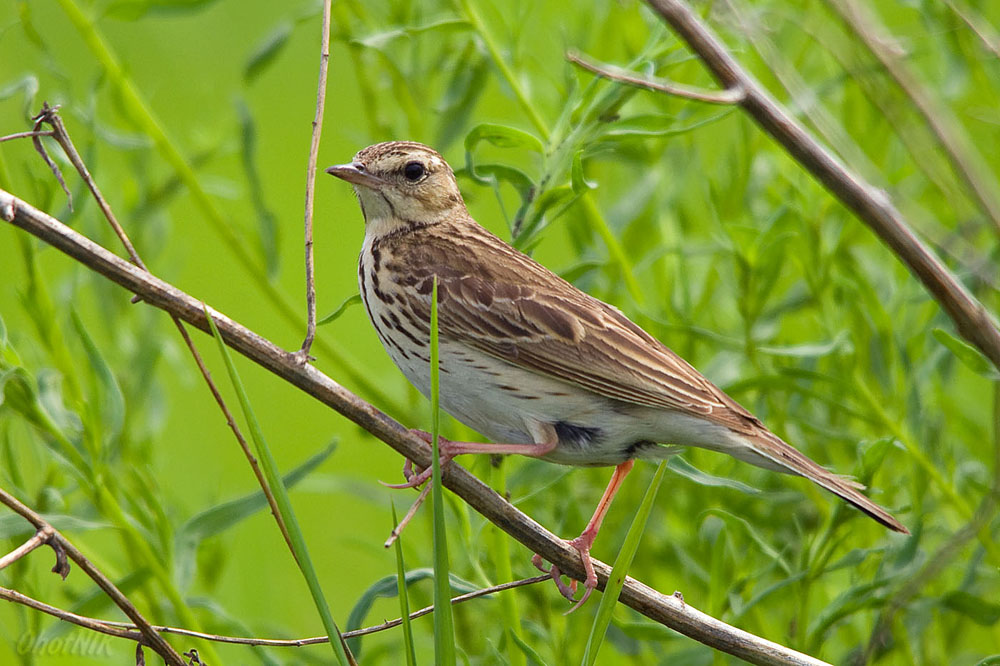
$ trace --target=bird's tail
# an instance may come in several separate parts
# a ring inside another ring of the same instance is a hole
[[[833,473],[816,463],[769,431],[764,430],[758,435],[748,438],[748,444],[753,453],[767,461],[761,466],[772,467],[808,478],[825,489],[840,497],[889,529],[908,535],[910,531],[886,510],[859,492],[865,486]]]

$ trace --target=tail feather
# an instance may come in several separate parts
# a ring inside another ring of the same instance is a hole
[[[909,530],[886,510],[859,492],[864,486],[852,480],[846,479],[825,469],[771,433],[765,430],[749,441],[752,451],[769,462],[787,471],[807,478],[851,504],[861,511],[888,528],[904,534],[910,534]]]

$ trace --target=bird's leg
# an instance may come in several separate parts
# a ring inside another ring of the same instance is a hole
[[[457,441],[449,440],[439,436],[438,444],[442,469],[452,459],[459,455],[476,453],[497,454],[518,454],[533,457],[540,457],[554,450],[558,443],[558,436],[551,424],[533,424],[531,433],[536,442],[531,444],[492,443]],[[401,484],[382,484],[392,488],[405,488],[418,487],[428,480],[433,472],[431,466],[414,475],[412,463],[408,459],[404,466],[404,477],[408,480]],[[425,431],[411,430],[410,432],[431,444],[431,435]]]
[[[601,525],[614,497],[625,478],[634,465],[634,460],[628,460],[618,465],[593,515],[584,530],[578,537],[567,543],[580,553],[586,576],[584,585],[585,591],[583,595],[568,612],[572,612],[578,608],[586,601],[597,584],[597,579],[590,556],[590,551]],[[567,587],[560,579],[561,571],[553,564],[549,572],[563,596],[573,602],[573,594],[576,590],[576,581],[572,581]],[[533,559],[534,565],[545,572],[541,564],[541,557],[536,554]]]

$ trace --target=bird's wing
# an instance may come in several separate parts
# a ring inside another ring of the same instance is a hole
[[[756,432],[760,422],[680,357],[627,318],[620,311],[588,295],[486,231],[473,234],[466,228],[460,239],[446,232],[411,248],[409,279],[419,292],[428,293],[432,270],[439,280],[439,318],[441,335],[526,369],[564,381],[609,398],[640,405],[672,409],[711,420],[740,431]],[[420,299],[425,308],[429,306],[429,298]]]

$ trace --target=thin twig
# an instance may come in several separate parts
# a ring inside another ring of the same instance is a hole
[[[878,235],[924,285],[953,321],[958,332],[987,356],[996,367],[1000,369],[1000,331],[986,309],[918,238],[884,191],[873,187],[847,168],[838,158],[825,148],[732,57],[719,39],[682,0],[646,0],[688,44],[722,85],[728,88],[741,86],[747,93],[741,105],[760,125],[835,196]]]
[[[35,122],[32,132],[32,142],[36,150],[50,169],[62,188],[67,197],[69,209],[73,209],[72,195],[66,184],[59,168],[48,154],[41,140],[42,136],[40,128],[45,121],[50,110],[58,110],[58,106],[53,108],[48,106],[47,102],[43,102],[43,107],[41,112],[31,120]]]
[[[111,208],[76,148],[58,112],[58,107],[51,107],[44,103],[42,110],[36,117],[37,124],[46,123],[53,128],[52,135],[62,148],[92,194],[104,216],[125,248],[132,262],[144,271],[148,270],[123,227],[118,221]],[[193,358],[213,397],[224,415],[228,426],[232,431],[250,465],[253,472],[268,502],[270,508],[285,541],[291,552],[292,548],[289,534],[272,492],[265,479],[257,461],[203,360],[183,322],[176,317],[171,317]]]
[[[140,633],[144,643],[148,645],[162,657],[164,661],[172,666],[185,666],[181,657],[150,624],[123,593],[74,546],[38,514],[1,488],[0,489],[0,502],[22,516],[38,530],[43,530],[51,535],[48,543],[57,551],[57,558],[62,551],[79,566],[132,621]],[[132,266],[115,256],[125,265]]]
[[[79,615],[37,600],[9,588],[0,587],[0,599],[19,604],[50,615],[64,621],[101,633],[117,637],[140,641],[144,641],[143,634],[133,629],[136,625],[126,624],[119,626],[100,620]],[[165,633],[169,632],[154,627],[155,630]]]
[[[733,87],[720,91],[710,91],[669,81],[656,77],[643,77],[621,68],[590,59],[574,51],[568,51],[565,56],[567,60],[591,72],[608,79],[676,96],[712,104],[729,105],[741,103],[745,96],[745,91],[739,87]]]
[[[424,487],[401,521],[394,527],[384,544],[385,549],[391,547],[399,537],[403,530],[413,517],[418,509],[426,499],[431,489],[432,483],[426,483]]]
[[[59,107],[50,107],[47,103],[43,102],[42,110],[35,116],[36,128],[42,124],[48,124],[53,128],[51,135],[60,145],[64,152],[87,186],[101,210],[125,248],[132,262],[144,270],[148,270],[142,261],[126,233],[114,214],[110,206],[101,193],[99,188],[74,145],[58,112]]]
[[[0,143],[23,138],[30,138],[48,136],[53,136],[54,132],[51,130],[44,130],[40,131],[30,131],[20,132],[3,136],[0,136]]]
[[[39,530],[23,544],[3,557],[0,557],[0,569],[4,569],[16,561],[22,558],[37,548],[48,544],[52,536],[51,530],[43,527]]]
[[[301,348],[295,355],[298,361],[303,364],[309,361],[309,352],[315,338],[316,328],[316,301],[314,271],[313,226],[315,180],[324,113],[328,72],[331,13],[331,0],[324,0],[319,77],[315,115],[312,124],[312,133],[307,172],[304,227],[305,241],[305,261],[307,308],[307,333]]]
[[[0,587],[0,598],[29,607],[82,627],[117,637],[141,641],[143,636],[135,630],[135,624],[97,619],[79,615],[42,602],[10,589]],[[214,634],[167,626],[154,626],[155,631],[220,643],[272,647],[299,647],[329,643],[328,637],[322,636],[294,639],[273,639],[249,637],[238,637]],[[549,575],[542,575],[492,586],[457,596],[450,600],[453,605],[492,594],[549,580]],[[390,629],[402,624],[402,619],[394,619],[377,625],[342,633],[344,639],[361,637]],[[411,620],[430,614],[435,609],[432,605],[409,614]]]
[[[838,14],[849,29],[855,33],[860,40],[882,65],[886,71],[910,100],[938,141],[959,177],[963,181],[982,211],[989,217],[996,229],[1000,232],[1000,190],[995,179],[990,175],[990,169],[948,108],[933,96],[901,59],[901,50],[891,38],[885,35],[871,12],[851,0],[826,0],[826,4]]]
[[[298,364],[281,348],[215,310],[209,309],[226,344],[239,353],[334,409],[375,436],[418,465],[426,467],[431,464],[429,448],[422,439],[312,366]],[[45,213],[0,188],[0,216],[141,297],[143,302],[159,308],[205,331],[209,329],[201,301],[124,260]],[[671,596],[665,595],[629,577],[618,600],[649,618],[714,648],[757,664],[819,664],[823,662],[726,624]],[[579,553],[564,541],[541,526],[453,461],[443,472],[443,483],[471,507],[525,546],[530,551],[557,565],[563,573],[583,582],[585,575]],[[593,564],[598,577],[598,589],[603,590],[611,569],[607,564],[594,559]]]

